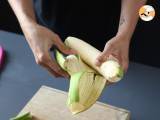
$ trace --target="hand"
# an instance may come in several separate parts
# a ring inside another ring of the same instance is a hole
[[[37,64],[41,65],[42,66],[47,69],[50,73],[56,77],[61,77],[59,76],[68,77],[68,74],[60,68],[58,64],[56,62],[51,56],[49,53],[50,48],[54,45],[62,52],[66,54],[75,54],[75,51],[72,50],[65,46],[58,35],[47,28],[37,24],[33,24],[35,25],[32,25],[26,29],[24,31],[25,36],[31,48],[35,58]]]
[[[106,43],[105,47],[102,53],[98,56],[96,61],[96,65],[99,66],[109,58],[110,56],[111,55],[116,58],[122,67],[125,72],[127,71],[129,62],[128,53],[129,55],[129,44],[130,40],[124,35],[118,35],[114,37]]]

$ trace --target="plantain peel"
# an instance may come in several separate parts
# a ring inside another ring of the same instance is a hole
[[[105,78],[90,67],[81,60],[79,56],[75,55],[69,55],[65,57],[58,51],[56,51],[56,60],[63,70],[67,71],[70,76],[70,83],[68,95],[67,105],[70,110],[73,113],[71,114],[76,114],[86,110],[92,106],[97,100],[101,94],[106,84],[107,79]],[[112,71],[116,70],[116,73],[114,71],[113,73],[117,75],[117,69],[113,67]],[[108,71],[109,77],[114,77],[107,68]],[[108,65],[104,65],[104,67],[106,66]]]
[[[10,118],[10,120],[32,120],[33,117],[32,116],[30,112],[24,114],[23,115],[17,116],[13,118]]]

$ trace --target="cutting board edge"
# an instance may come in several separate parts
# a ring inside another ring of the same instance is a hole
[[[130,111],[122,108],[117,107],[110,105],[97,101],[96,104],[98,104],[102,106],[110,107],[111,109],[115,109],[119,111],[125,112],[129,114],[132,113]],[[47,89],[57,92],[67,95],[67,92],[57,89],[46,86],[47,85],[42,85],[39,90],[45,88],[43,89]]]

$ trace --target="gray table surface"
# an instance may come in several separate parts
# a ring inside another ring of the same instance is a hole
[[[48,72],[43,69],[35,63],[32,53],[28,45],[23,36],[18,35],[11,33],[0,31],[0,44],[5,48],[7,55],[6,64],[4,68],[0,74],[0,120],[7,120],[18,113],[31,98],[42,85],[46,85],[58,89],[66,91],[68,90],[69,81],[62,78],[55,78],[48,74]],[[122,81],[105,89],[102,95],[99,100],[99,101],[119,107],[127,109],[131,111],[131,116],[132,120],[160,120],[160,69],[147,66],[135,63],[131,63],[128,72]]]

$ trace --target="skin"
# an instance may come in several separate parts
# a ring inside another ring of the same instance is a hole
[[[60,51],[66,54],[73,54],[77,53],[75,51],[70,49],[65,46],[58,35],[47,28],[38,24],[36,20],[35,15],[33,8],[33,1],[31,0],[8,0],[9,3],[18,19],[19,22],[26,39],[34,55],[36,63],[42,66],[47,69],[50,73],[56,77],[68,77],[68,74],[59,67],[58,64],[54,61],[49,53],[50,48],[54,45],[59,48]],[[112,39],[107,42],[103,51],[97,58],[96,65],[99,66],[105,61],[107,60],[110,55],[112,55],[117,58],[120,63],[125,71],[127,71],[129,60],[128,61],[129,46],[130,40],[136,25],[138,18],[138,11],[140,7],[144,4],[145,4],[146,0],[122,0],[121,15],[119,24],[119,28],[117,34]]]
[[[95,64],[98,66],[99,66],[105,61],[109,58],[110,58],[111,55],[115,57],[119,62],[125,72],[127,71],[129,63],[129,46],[131,38],[137,23],[139,15],[138,16],[138,12],[141,6],[145,4],[147,0],[121,0],[121,13],[120,18],[118,31],[116,35],[107,42],[102,53],[98,56]]]
[[[50,48],[54,45],[59,48],[60,51],[66,54],[75,54],[75,51],[72,50],[66,47],[63,43],[58,35],[47,28],[38,24],[36,20],[35,15],[33,8],[33,1],[31,0],[8,0],[8,1],[14,12],[17,17],[23,32],[28,43],[34,55],[36,63],[42,66],[47,69],[50,73],[56,77],[68,77],[68,74],[60,68],[60,67],[51,56],[49,52]]]

